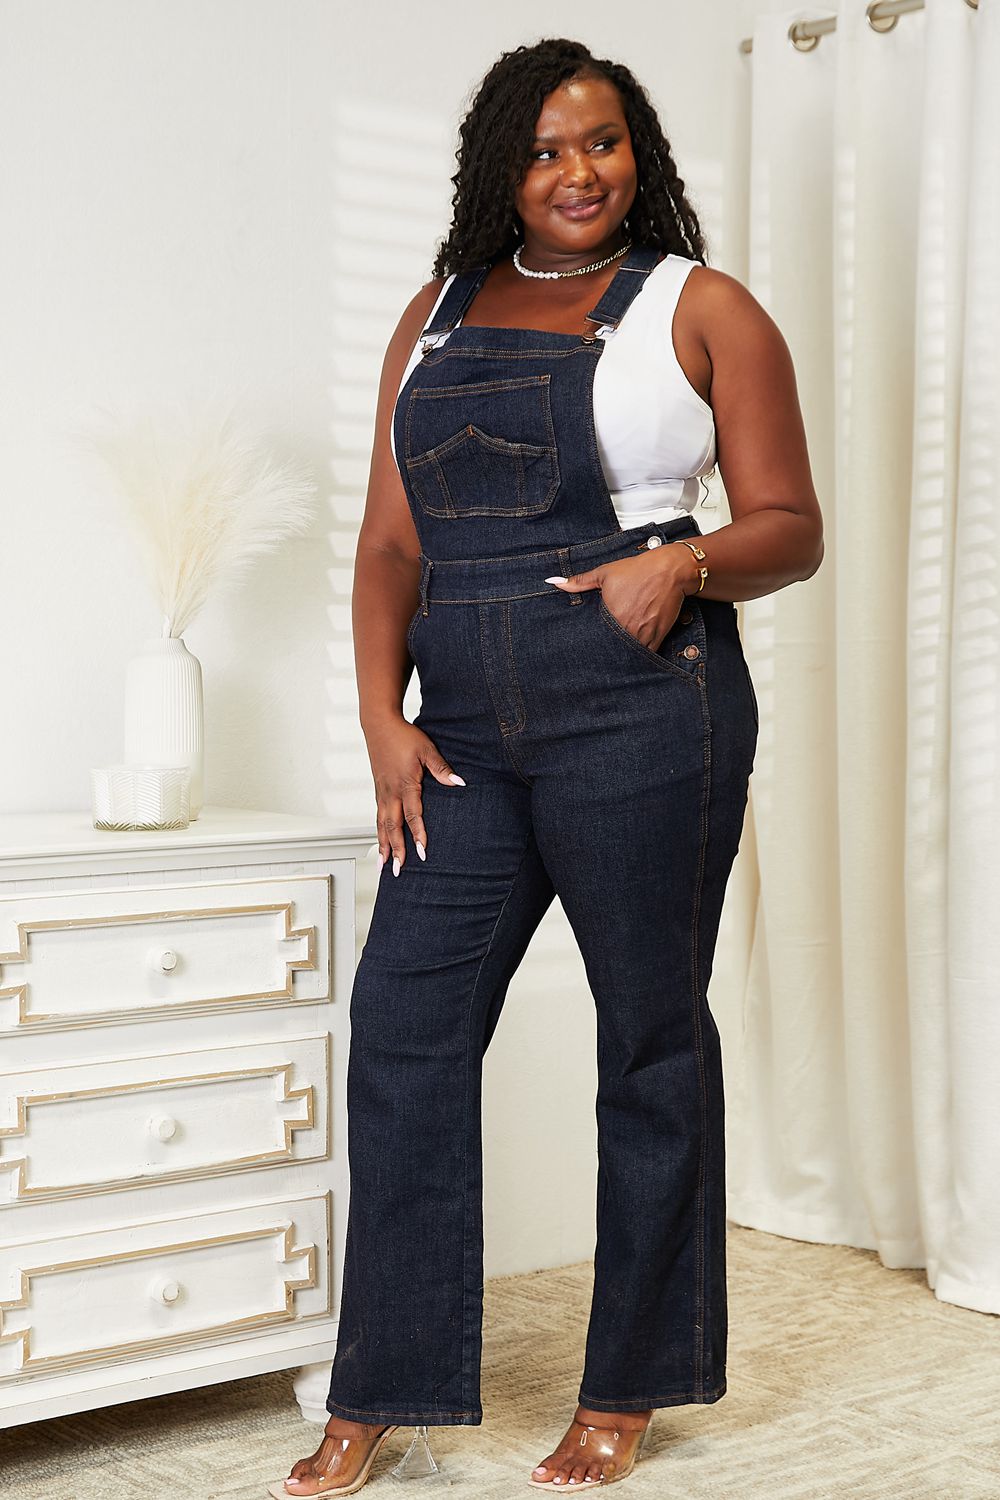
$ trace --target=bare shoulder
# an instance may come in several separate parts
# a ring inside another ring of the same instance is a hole
[[[401,314],[386,347],[382,369],[381,394],[383,403],[391,396],[394,401],[403,374],[420,334],[428,319],[446,278],[437,277],[426,283],[413,295]]]
[[[436,277],[423,285],[410,299],[399,318],[388,347],[389,356],[398,355],[399,351],[405,348],[404,363],[427,321],[447,278]]]
[[[422,286],[413,296],[404,311],[403,317],[410,316],[426,318],[434,304],[448,278],[444,277],[434,277]]]
[[[697,264],[689,274],[686,283],[691,289],[688,301],[688,314],[697,325],[707,347],[719,346],[721,341],[730,347],[741,342],[783,342],[780,331],[771,316],[748,288],[736,277],[719,269]]]

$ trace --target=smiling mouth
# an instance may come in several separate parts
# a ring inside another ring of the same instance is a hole
[[[572,217],[580,217],[595,213],[606,200],[607,194],[560,202],[553,205],[556,209]]]

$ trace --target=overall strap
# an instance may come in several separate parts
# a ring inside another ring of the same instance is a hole
[[[654,246],[639,245],[632,248],[625,257],[595,307],[586,315],[589,320],[615,329],[644,283],[645,278],[657,263],[660,257],[660,251]]]
[[[453,329],[459,322],[485,279],[490,267],[483,265],[456,273],[441,300],[431,320],[421,332],[421,340],[435,338]]]

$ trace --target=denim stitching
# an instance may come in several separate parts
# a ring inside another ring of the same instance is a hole
[[[442,568],[457,566],[466,567],[470,562],[478,566],[484,564],[496,564],[500,566],[509,566],[512,560],[520,561],[537,558],[551,558],[558,561],[558,555],[567,548],[548,547],[536,551],[513,554],[501,554],[494,556],[465,559],[443,559],[436,564]],[[603,537],[597,541],[605,541]],[[574,544],[577,546],[590,544]]]
[[[522,442],[510,442],[487,433],[472,424],[475,435],[484,445],[491,448],[500,453],[510,452],[515,453],[522,458],[527,455],[539,457],[554,457],[555,451],[554,445],[539,445]]]
[[[550,384],[551,376],[548,372],[540,375],[527,376],[501,380],[497,379],[446,386],[417,388],[412,394],[412,399],[434,399],[445,397],[465,396],[471,393],[486,393],[529,389],[533,386]]]
[[[515,512],[519,514],[528,514],[527,489],[525,461],[525,451],[522,446],[514,455],[514,490],[516,501]],[[541,509],[545,509],[549,491],[541,500]],[[549,489],[551,492],[551,480]]]
[[[427,496],[426,490],[422,489],[412,471],[409,475],[414,492],[420,504],[429,514],[455,520],[457,514],[444,471],[438,462],[436,456],[431,455],[429,465],[437,482],[443,502],[443,506],[433,506]],[[412,460],[406,459],[406,464],[409,471]]]
[[[367,1416],[386,1417],[394,1420],[398,1423],[419,1422],[424,1415],[456,1417],[474,1417],[481,1416],[481,1411],[451,1411],[430,1407],[403,1414],[393,1410],[366,1408],[357,1409],[329,1398],[325,1406],[328,1411],[332,1405],[354,1413],[363,1419]]]
[[[435,461],[435,467],[441,488],[449,508],[449,514],[453,517],[458,517],[460,509],[452,493],[449,485],[446,471],[439,461]]]
[[[437,515],[444,515],[449,519],[458,519],[466,517],[491,516],[504,517],[530,516],[543,513],[532,507],[497,506],[487,507],[463,507],[460,512],[445,512],[433,509],[425,504],[421,498],[422,507],[430,514]]]
[[[467,1036],[466,1073],[463,1186],[464,1203],[463,1214],[463,1319],[462,1342],[462,1388],[464,1397],[471,1373],[467,1351],[469,1324],[467,1300],[468,1296],[469,1220],[468,1202],[469,1198],[468,1175],[470,1120],[469,1100],[470,1082],[472,1075],[472,1014],[483,966],[492,949],[496,934],[504,913],[518,882],[531,841],[530,830],[517,866],[491,932],[471,989],[466,1029]]]
[[[412,451],[412,416],[414,408],[414,400],[415,390],[411,390],[406,400],[405,406],[404,435],[403,457],[407,464]]]
[[[580,342],[576,342],[573,347],[568,349],[550,348],[523,348],[512,350],[506,350],[489,346],[464,346],[451,348],[445,347],[437,354],[432,353],[426,356],[422,362],[428,365],[437,365],[449,358],[473,355],[502,360],[520,360],[526,357],[535,357],[551,359],[572,356],[578,352],[601,347]],[[573,334],[555,336],[579,340],[584,336]]]
[[[423,614],[423,602],[421,601],[412,617],[406,633],[406,644],[412,660],[413,657],[413,637],[416,626]]]
[[[544,394],[545,398],[542,404],[543,414],[547,427],[552,458],[552,477],[549,490],[546,496],[545,510],[550,508],[561,486],[562,480],[558,452],[558,445],[556,439],[552,414],[550,388],[546,385]]]
[[[488,595],[479,595],[472,597],[453,597],[445,598],[435,595],[435,602],[441,605],[450,604],[476,604],[501,603],[523,598],[541,597],[545,595],[551,595],[554,587],[550,585],[547,589],[518,594],[498,596]]]
[[[603,622],[637,651],[651,665],[666,673],[675,675],[687,682],[698,684],[699,678],[698,673],[685,670],[667,658],[662,657],[634,637],[614,616],[607,607],[602,597],[598,593],[598,617]]]
[[[485,651],[485,630],[488,608],[491,601],[475,600],[479,607],[479,615],[478,626],[481,657],[484,677],[490,697],[505,752],[519,778],[528,786],[533,785],[524,774],[507,736],[507,729],[494,692],[493,681]]]
[[[568,560],[569,552],[569,547],[558,548],[558,568],[563,577],[571,577],[572,571]],[[570,591],[568,596],[570,606],[582,606],[584,602],[583,595],[578,592]]]
[[[446,454],[466,441],[473,434],[485,446],[492,448],[501,453],[525,453],[538,456],[553,455],[555,446],[547,445],[539,445],[510,441],[493,436],[472,424],[468,425],[442,442],[416,456],[405,459],[409,468],[424,465]]]
[[[711,724],[703,672],[697,679],[701,692],[703,727],[704,769],[700,815],[701,821],[698,863],[695,885],[691,940],[692,981],[694,1002],[693,1013],[695,1048],[699,1072],[700,1144],[695,1216],[696,1225],[695,1322],[696,1341],[694,1371],[695,1388],[702,1391],[704,1378],[705,1310],[705,1245],[704,1224],[706,1189],[706,1139],[708,1127],[708,1096],[705,1072],[704,1041],[701,1022],[702,989],[699,969],[700,961],[699,924],[709,828],[709,812],[711,788]]]
[[[549,440],[549,445],[556,458],[556,464],[558,469],[558,448],[552,415],[550,381],[550,377],[546,376],[546,385],[544,391],[544,399],[542,403],[542,414],[546,424]]]
[[[515,660],[512,642],[510,601],[503,603],[502,610],[502,618],[504,625],[507,643],[510,680],[517,703],[519,714],[519,720],[513,727],[511,732],[519,733],[524,730],[526,722],[526,711],[519,682],[517,678]]]
[[[515,772],[523,783],[529,787],[533,784],[524,773],[523,768],[510,738],[510,734],[518,731],[502,731],[502,741],[506,753],[514,768]]]
[[[686,1390],[633,1398],[629,1402],[591,1397],[582,1391],[578,1393],[579,1405],[591,1406],[596,1410],[606,1409],[610,1411],[641,1409],[659,1404],[707,1404],[720,1398],[727,1391],[727,1381],[706,1390]]]

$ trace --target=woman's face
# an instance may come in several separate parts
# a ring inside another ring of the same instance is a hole
[[[525,254],[540,269],[570,268],[620,247],[626,237],[620,226],[636,195],[637,171],[620,95],[607,78],[570,79],[547,95],[537,119],[529,161],[515,193],[515,206],[524,226]]]

